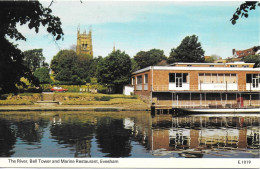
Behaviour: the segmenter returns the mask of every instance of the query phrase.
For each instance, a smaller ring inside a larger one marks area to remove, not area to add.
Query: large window
[[[137,84],[142,84],[142,75],[138,76],[137,77],[137,82],[136,80]]]
[[[209,83],[207,84],[212,83],[237,83],[237,78],[236,74],[223,74],[219,73],[221,74],[215,73],[199,73],[198,82],[201,83]]]
[[[258,88],[260,84],[259,85],[260,81],[260,74],[246,74],[246,83],[251,83],[253,88]]]
[[[188,73],[169,73],[169,82],[174,83],[176,83],[176,79],[182,79],[183,84],[184,83],[188,83]]]
[[[148,82],[148,74],[145,74],[144,77],[144,84],[147,84]]]
[[[169,82],[171,83],[175,83],[176,87],[183,87],[183,83],[188,83],[188,73],[169,73]]]

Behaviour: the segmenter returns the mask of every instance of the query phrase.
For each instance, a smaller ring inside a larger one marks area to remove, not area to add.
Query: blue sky
[[[55,44],[51,35],[47,33],[46,28],[41,27],[40,32],[37,34],[26,26],[19,26],[18,28],[27,38],[26,42],[20,41],[16,42],[22,50],[26,50],[38,48],[43,48],[43,52],[47,62],[50,62],[53,56],[61,49],[70,49],[71,46],[76,44],[77,28],[79,24],[82,32],[85,28],[88,32],[90,24],[92,27],[92,36],[94,57],[101,56],[105,57],[112,51],[114,42],[117,49],[124,51],[132,57],[141,50],[146,51],[154,48],[164,50],[165,55],[169,56],[171,49],[177,47],[181,42],[183,38],[194,34],[198,36],[206,55],[218,54],[223,58],[231,56],[233,48],[238,50],[247,49],[260,44],[260,38],[259,31],[260,24],[259,20],[260,16],[260,8],[250,12],[247,19],[243,18],[238,21],[236,25],[231,24],[230,20],[237,7],[243,2],[231,1],[171,1],[155,1],[151,2],[141,1],[83,1],[83,4],[78,1],[60,1],[56,0],[51,7],[53,14],[61,18],[63,31],[65,32],[64,41],[59,41]],[[47,7],[51,1],[42,1],[42,4]]]

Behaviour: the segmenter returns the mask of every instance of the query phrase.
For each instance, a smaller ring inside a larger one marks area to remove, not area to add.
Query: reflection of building
[[[153,120],[153,128],[151,136],[151,143],[150,149],[154,151],[162,150],[165,151],[181,152],[190,153],[194,151],[196,157],[205,153],[206,150],[223,151],[221,150],[230,149],[234,150],[239,149],[259,149],[259,119],[256,117],[246,117],[248,118],[240,117],[195,117],[191,116],[187,117],[179,117],[173,118],[168,115],[160,115],[160,117],[155,117]],[[168,121],[166,120],[168,117]]]
[[[92,40],[92,32],[91,29],[87,35],[86,31],[84,31],[81,35],[80,30],[78,27],[77,36],[77,44],[76,51],[77,55],[86,54],[87,54],[93,57],[93,53]]]
[[[134,87],[134,93],[140,96],[148,98],[154,103],[160,105],[171,105],[175,107],[189,107],[198,106],[209,107],[213,106],[218,107],[232,107],[255,106],[259,106],[260,74],[260,68],[252,68],[254,64],[252,63],[244,63],[238,62],[236,63],[175,63],[169,66],[151,66],[137,71],[132,74],[132,84]],[[242,101],[240,101],[242,97]]]

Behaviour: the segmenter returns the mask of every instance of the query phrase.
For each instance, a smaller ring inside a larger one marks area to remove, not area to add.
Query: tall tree
[[[136,54],[136,56],[134,56],[134,60],[135,60],[137,64],[141,69],[149,66],[153,66],[156,65],[162,61],[163,60],[168,58],[164,55],[164,51],[159,49],[152,49],[148,51],[141,51]]]
[[[91,62],[88,57],[82,56],[77,56],[75,51],[71,50],[60,50],[53,58],[51,62],[51,68],[54,72],[55,76],[55,79],[69,84],[82,84],[90,81],[89,69]]]
[[[34,72],[36,69],[46,65],[45,61],[45,57],[43,56],[42,49],[34,49],[30,50],[24,51],[24,64]]]
[[[186,36],[182,41],[180,45],[176,48],[172,48],[168,59],[168,63],[179,62],[204,62],[204,50],[203,50],[200,42],[198,42],[198,36],[194,35],[190,36]]]
[[[131,74],[131,60],[128,54],[119,50],[118,50],[111,53],[101,61],[97,68],[97,77],[99,82],[111,88],[112,88],[115,93],[122,93],[123,89],[123,85],[128,84]]]
[[[51,14],[51,8],[45,8],[37,1],[1,1],[0,4],[0,68],[0,93],[17,92],[17,85],[25,86],[25,83],[21,82],[21,77],[24,77],[29,80],[32,84],[38,85],[37,79],[32,74],[31,70],[22,64],[24,56],[23,52],[14,44],[7,39],[22,40],[27,40],[18,30],[16,26],[18,24],[23,25],[28,24],[29,29],[33,29],[38,33],[40,25],[47,26],[47,31],[52,34],[55,38],[57,40],[61,39],[63,35],[63,32],[61,28],[61,23],[59,18]]]

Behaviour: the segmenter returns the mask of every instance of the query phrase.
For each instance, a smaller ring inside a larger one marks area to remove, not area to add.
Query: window
[[[132,85],[136,84],[135,83],[135,79],[136,78],[132,77]]]
[[[211,83],[217,83],[217,74],[212,74],[211,81]]]
[[[230,67],[237,67],[237,65],[230,65]]]
[[[237,83],[237,79],[236,74],[231,74],[230,79],[232,84],[233,83]]]
[[[246,74],[246,83],[252,83],[252,74]]]
[[[187,83],[188,81],[188,73],[183,73],[183,83]]]
[[[198,78],[198,82],[201,83],[205,82],[204,81],[204,73],[200,73]]]
[[[242,65],[242,67],[246,68],[250,66],[247,65]]]
[[[187,65],[187,67],[192,67],[192,65]]]
[[[145,74],[144,77],[144,84],[147,84],[148,82],[148,74]]]
[[[169,73],[169,82],[171,82],[175,83],[175,73]]]
[[[218,83],[224,83],[224,74],[218,74]]]
[[[175,83],[176,87],[182,87],[183,85],[183,83],[189,83],[188,78],[189,80],[188,75],[188,73],[169,73],[169,82],[171,83]]]
[[[142,75],[138,76],[137,77],[137,84],[142,84]]]
[[[214,67],[214,65],[210,65],[209,67]]]
[[[205,81],[204,79],[205,83],[211,83],[211,74],[207,73],[205,75]]]

